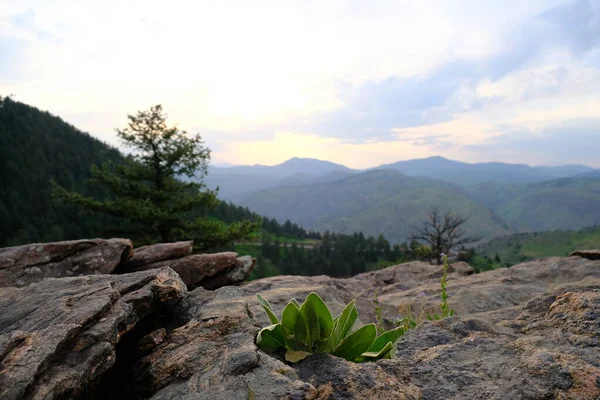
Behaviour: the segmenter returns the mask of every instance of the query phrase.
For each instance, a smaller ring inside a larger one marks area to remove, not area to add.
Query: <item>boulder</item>
[[[575,251],[570,254],[570,258],[576,256],[592,260],[600,260],[600,249],[595,249],[597,250],[579,250]]]
[[[121,272],[129,272],[145,270],[164,267],[169,267],[178,273],[190,290],[200,286],[206,287],[212,289],[226,285],[232,285],[246,280],[253,268],[256,260],[248,256],[240,257],[234,252],[221,252],[223,253],[205,254],[195,254],[172,260],[167,260],[149,264],[146,264],[119,270]]]
[[[90,240],[79,240],[48,243],[38,243],[0,249],[0,286],[15,286],[20,287],[49,278],[102,274],[108,274],[114,271],[117,266],[132,255],[132,242],[128,239],[94,239]]]
[[[31,398],[35,399],[88,397],[92,384],[112,367],[116,358],[116,347],[140,322],[144,322],[152,315],[163,315],[160,319],[164,321],[164,310],[174,309],[187,294],[186,286],[172,270],[165,268],[138,273],[122,275],[94,275],[56,279],[50,278],[24,288],[0,287],[0,398],[8,400],[13,399]]]
[[[183,242],[163,243],[145,246],[134,249],[133,256],[122,263],[118,268],[126,271],[141,265],[150,264],[162,261],[175,259],[184,257],[192,253],[193,245],[193,241],[181,241]]]

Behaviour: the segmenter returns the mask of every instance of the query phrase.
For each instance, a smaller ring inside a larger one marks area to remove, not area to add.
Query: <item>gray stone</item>
[[[23,286],[49,278],[98,274],[108,274],[114,271],[119,264],[131,256],[133,247],[130,239],[90,239],[25,245],[0,249],[0,286]]]

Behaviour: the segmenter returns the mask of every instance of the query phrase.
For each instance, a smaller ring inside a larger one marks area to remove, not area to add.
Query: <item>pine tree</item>
[[[194,239],[196,249],[208,249],[222,246],[234,240],[241,239],[255,229],[255,225],[246,221],[225,226],[222,222],[202,218],[201,208],[215,208],[218,204],[215,192],[207,189],[201,181],[207,173],[210,151],[204,144],[200,135],[189,136],[175,126],[167,127],[166,116],[159,104],[147,110],[128,116],[128,126],[124,129],[116,129],[117,133],[123,144],[133,150],[123,164],[104,163],[101,168],[92,166],[92,182],[105,187],[112,193],[112,197],[101,199],[83,196],[76,192],[69,192],[55,182],[55,193],[59,199],[79,205],[86,209],[111,215],[124,220],[130,235],[144,243],[157,241],[166,242],[184,239]],[[183,177],[193,178],[197,181],[182,181]]]

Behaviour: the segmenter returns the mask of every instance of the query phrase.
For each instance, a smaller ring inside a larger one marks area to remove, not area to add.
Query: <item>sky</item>
[[[276,164],[293,157],[312,157],[359,168],[436,155],[467,162],[497,161],[535,165],[585,164],[600,168],[600,0],[485,0],[302,1],[56,0],[0,0],[0,94],[44,109],[111,145],[120,146],[114,129],[126,127],[126,116],[162,103],[170,122],[191,133],[200,133],[212,151],[212,164]]]

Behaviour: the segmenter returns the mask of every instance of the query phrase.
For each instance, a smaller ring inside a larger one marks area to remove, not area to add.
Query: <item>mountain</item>
[[[424,177],[439,180],[466,187],[487,183],[504,184],[526,184],[553,180],[567,177],[600,174],[599,170],[582,165],[570,165],[549,167],[545,166],[534,167],[523,164],[489,163],[467,163],[451,160],[438,156],[404,161],[381,165],[370,170],[392,169],[413,177]],[[341,178],[362,172],[342,165],[309,158],[293,158],[283,163],[273,166],[256,165],[252,166],[240,166],[224,168],[211,168],[209,175],[205,180],[209,188],[220,187],[220,197],[230,201],[238,202],[250,195],[263,190],[281,187],[312,184],[327,181],[331,182],[336,175]]]
[[[282,178],[291,176],[297,174],[304,174],[312,176],[320,176],[337,171],[342,171],[351,172],[351,169],[343,165],[321,160],[310,158],[292,158],[282,163],[272,166],[257,165],[249,166],[239,166],[224,168],[213,168],[211,172],[225,172],[229,174],[270,176]]]
[[[560,229],[581,229],[589,226],[600,225],[600,177],[591,176],[583,177],[564,178],[556,180],[526,185],[503,185],[489,184],[477,185],[469,190],[469,197],[474,201],[488,208],[509,225],[521,232],[527,232],[546,231]]]
[[[498,237],[488,242],[479,245],[475,249],[477,255],[486,256],[491,259],[497,254],[502,263],[513,265],[518,263],[546,257],[565,256],[578,249],[592,249],[597,248],[600,242],[600,227],[596,226],[574,231],[567,231],[561,230],[547,232],[531,233],[523,233]]]
[[[524,164],[488,163],[466,163],[451,160],[438,156],[428,158],[404,161],[379,166],[377,169],[386,168],[394,169],[410,176],[422,176],[446,181],[466,186],[490,182],[504,184],[519,184],[539,182],[583,174],[595,171],[593,168],[581,165],[570,165],[554,167],[532,167]]]
[[[70,190],[76,190],[86,195],[100,196],[107,195],[104,191],[88,186],[87,182],[90,177],[90,164],[98,165],[105,161],[118,162],[124,158],[117,150],[82,132],[47,112],[43,112],[33,107],[5,98],[0,109],[0,246],[33,242],[96,237],[107,227],[110,221],[108,217],[88,214],[80,210],[55,204],[52,200],[51,178]]]
[[[375,236],[381,233],[393,243],[405,241],[410,233],[412,226],[419,223],[432,206],[438,206],[441,211],[451,211],[472,216],[465,229],[487,238],[509,233],[510,229],[495,218],[490,211],[467,198],[461,189],[451,184],[424,178],[410,177],[394,170],[372,170],[331,182],[283,187],[266,190],[253,194],[242,200],[242,204],[259,213],[278,219],[289,219],[309,229],[323,231],[327,230],[344,233],[362,231],[366,234]]]
[[[283,163],[273,166],[256,165],[252,166],[240,166],[224,168],[210,168],[209,174],[204,180],[207,187],[213,189],[220,187],[219,196],[226,200],[236,202],[253,193],[263,190],[272,188],[320,182],[328,182],[355,173],[351,169],[339,164],[308,158],[293,158]]]

